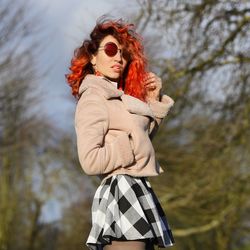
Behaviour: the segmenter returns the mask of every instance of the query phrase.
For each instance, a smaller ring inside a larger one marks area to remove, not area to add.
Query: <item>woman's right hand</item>
[[[162,82],[160,78],[155,74],[151,72],[149,72],[144,82],[144,85],[146,89],[146,100],[147,102],[154,101],[159,101],[160,99],[160,94],[162,87]]]

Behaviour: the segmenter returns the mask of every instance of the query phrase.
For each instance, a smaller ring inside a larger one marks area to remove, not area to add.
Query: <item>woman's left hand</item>
[[[154,101],[159,101],[160,99],[160,92],[162,88],[162,82],[160,78],[156,75],[154,73],[150,72],[146,78],[144,84],[146,85],[144,85],[146,89],[146,100],[147,102]]]

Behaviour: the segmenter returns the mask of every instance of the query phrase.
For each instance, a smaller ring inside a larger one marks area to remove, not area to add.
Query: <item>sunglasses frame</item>
[[[120,52],[121,56],[125,57],[123,56],[126,54],[123,49],[118,49],[118,47],[116,43],[112,42],[108,42],[103,46],[99,47],[98,51],[100,50],[104,50],[105,54],[109,57],[113,57],[117,55],[118,51]],[[107,54],[107,46],[110,46],[108,45],[112,45],[115,50],[116,53],[115,54],[111,54],[111,56],[108,52]]]
[[[112,57],[116,56],[116,55],[118,52],[119,51],[122,56],[122,49],[118,49],[118,46],[113,42],[108,42],[103,46],[99,47],[98,51],[99,50],[104,50],[105,54],[110,57]],[[108,51],[107,53],[108,49],[107,46],[109,46],[109,45],[113,46],[114,51],[115,52],[110,54]]]

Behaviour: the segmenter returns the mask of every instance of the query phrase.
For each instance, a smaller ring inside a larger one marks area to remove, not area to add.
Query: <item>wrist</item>
[[[160,99],[160,96],[158,96],[156,97],[147,98],[146,101],[148,102],[157,102],[158,101],[159,103]]]

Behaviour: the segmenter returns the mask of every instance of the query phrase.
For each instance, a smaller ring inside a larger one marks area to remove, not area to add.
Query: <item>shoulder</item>
[[[104,102],[106,98],[105,97],[102,93],[102,91],[101,91],[96,88],[89,87],[87,90],[82,93],[79,99],[77,104],[81,103],[85,102],[83,103],[90,102]]]
[[[107,106],[105,102],[105,98],[96,92],[96,90],[90,88],[84,92],[80,98],[77,104],[75,111],[75,124],[76,128],[80,123],[82,128],[88,126],[88,124],[96,124],[102,122],[104,129],[108,129],[109,118],[109,114]]]
[[[106,103],[107,100],[105,98],[98,90],[99,89],[92,88],[88,88],[81,96],[77,103],[75,113],[76,117],[77,116],[80,114],[90,114],[92,113],[99,114],[101,113],[107,115],[108,113],[108,109]]]

